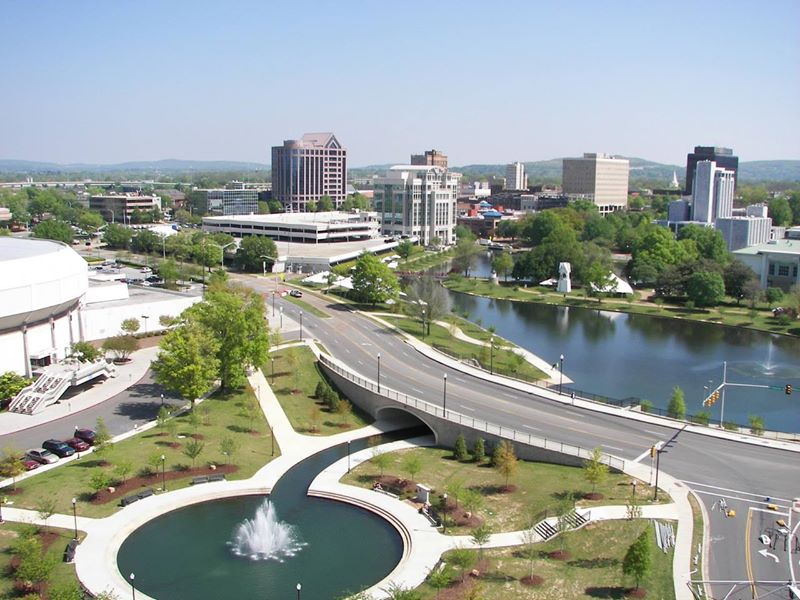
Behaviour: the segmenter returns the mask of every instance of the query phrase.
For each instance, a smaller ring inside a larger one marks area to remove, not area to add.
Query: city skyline
[[[349,3],[321,8],[308,3],[309,10],[244,2],[233,12],[213,3],[121,3],[98,8],[88,3],[12,3],[4,10],[12,27],[0,42],[2,76],[11,92],[0,98],[0,109],[7,118],[0,129],[0,158],[63,163],[110,163],[165,159],[249,161],[270,164],[270,148],[302,132],[331,131],[343,142],[352,166],[406,162],[406,156],[423,148],[439,148],[457,165],[536,161],[600,151],[681,166],[694,145],[731,146],[742,161],[800,158],[794,133],[800,127],[798,61],[800,41],[791,28],[800,20],[800,4],[780,0],[764,6],[745,1],[697,5],[687,2],[597,5],[576,0],[565,5],[510,2],[489,12],[482,2],[414,4],[400,13],[388,7]],[[425,18],[408,20],[418,10]]]

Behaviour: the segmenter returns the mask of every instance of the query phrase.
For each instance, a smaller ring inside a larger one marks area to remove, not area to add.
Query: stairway
[[[534,530],[542,539],[542,541],[546,541],[552,538],[558,534],[561,528],[559,526],[559,520],[562,518],[566,525],[563,529],[572,530],[580,528],[590,521],[589,519],[575,510],[573,510],[561,517],[551,517],[541,521],[534,526]]]

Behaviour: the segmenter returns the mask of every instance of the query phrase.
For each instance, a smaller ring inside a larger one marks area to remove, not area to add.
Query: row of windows
[[[791,276],[796,278],[798,274],[798,266],[796,265],[792,266],[783,264],[770,263],[768,269],[768,274],[774,276],[777,269],[777,275],[781,277],[790,277],[790,269],[791,271]]]

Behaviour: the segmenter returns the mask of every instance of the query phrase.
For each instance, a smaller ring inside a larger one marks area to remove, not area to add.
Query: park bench
[[[195,485],[199,484],[206,483],[209,481],[209,477],[204,475],[205,476],[201,476],[193,477],[191,481],[191,485]]]
[[[68,543],[65,549],[64,554],[64,562],[71,563],[74,561],[75,554],[77,546],[79,542],[75,539],[71,539]]]

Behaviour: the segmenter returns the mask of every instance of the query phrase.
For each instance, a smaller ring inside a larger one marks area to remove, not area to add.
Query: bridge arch
[[[383,406],[376,409],[375,416],[376,420],[390,421],[394,424],[398,424],[403,427],[423,426],[434,439],[434,443],[438,445],[439,441],[439,436],[436,430],[425,418],[428,415],[421,415],[417,412],[407,409],[402,406]]]

